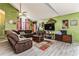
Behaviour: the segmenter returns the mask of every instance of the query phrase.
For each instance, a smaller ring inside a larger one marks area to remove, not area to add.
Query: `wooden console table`
[[[64,35],[66,34],[62,35],[55,34],[55,40],[61,41],[65,42],[72,43],[72,35]]]

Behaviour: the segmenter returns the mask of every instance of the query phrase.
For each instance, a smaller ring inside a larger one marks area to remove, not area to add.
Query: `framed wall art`
[[[67,20],[63,20],[62,22],[63,24],[62,29],[67,29],[69,26],[69,21]]]
[[[78,24],[78,20],[70,20],[70,26],[77,26]]]

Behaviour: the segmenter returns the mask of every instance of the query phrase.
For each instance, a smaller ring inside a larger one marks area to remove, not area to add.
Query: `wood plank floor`
[[[15,54],[12,49],[8,42],[9,41],[4,41],[6,42],[1,42],[0,45],[0,56],[78,56],[79,54],[79,44],[75,43],[73,43],[71,44],[58,41],[54,41],[54,42],[47,50],[43,51],[38,48],[37,48],[34,44],[32,48],[23,52],[19,54]]]

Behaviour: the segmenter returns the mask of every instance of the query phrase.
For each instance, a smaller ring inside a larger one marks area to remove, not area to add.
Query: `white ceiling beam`
[[[45,3],[47,6],[59,16],[61,15],[55,10],[56,9],[52,7],[50,3]]]

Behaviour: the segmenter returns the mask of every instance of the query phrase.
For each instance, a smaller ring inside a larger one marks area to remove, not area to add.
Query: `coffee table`
[[[38,43],[43,41],[44,39],[45,38],[41,35],[33,35],[32,38],[32,40]]]

